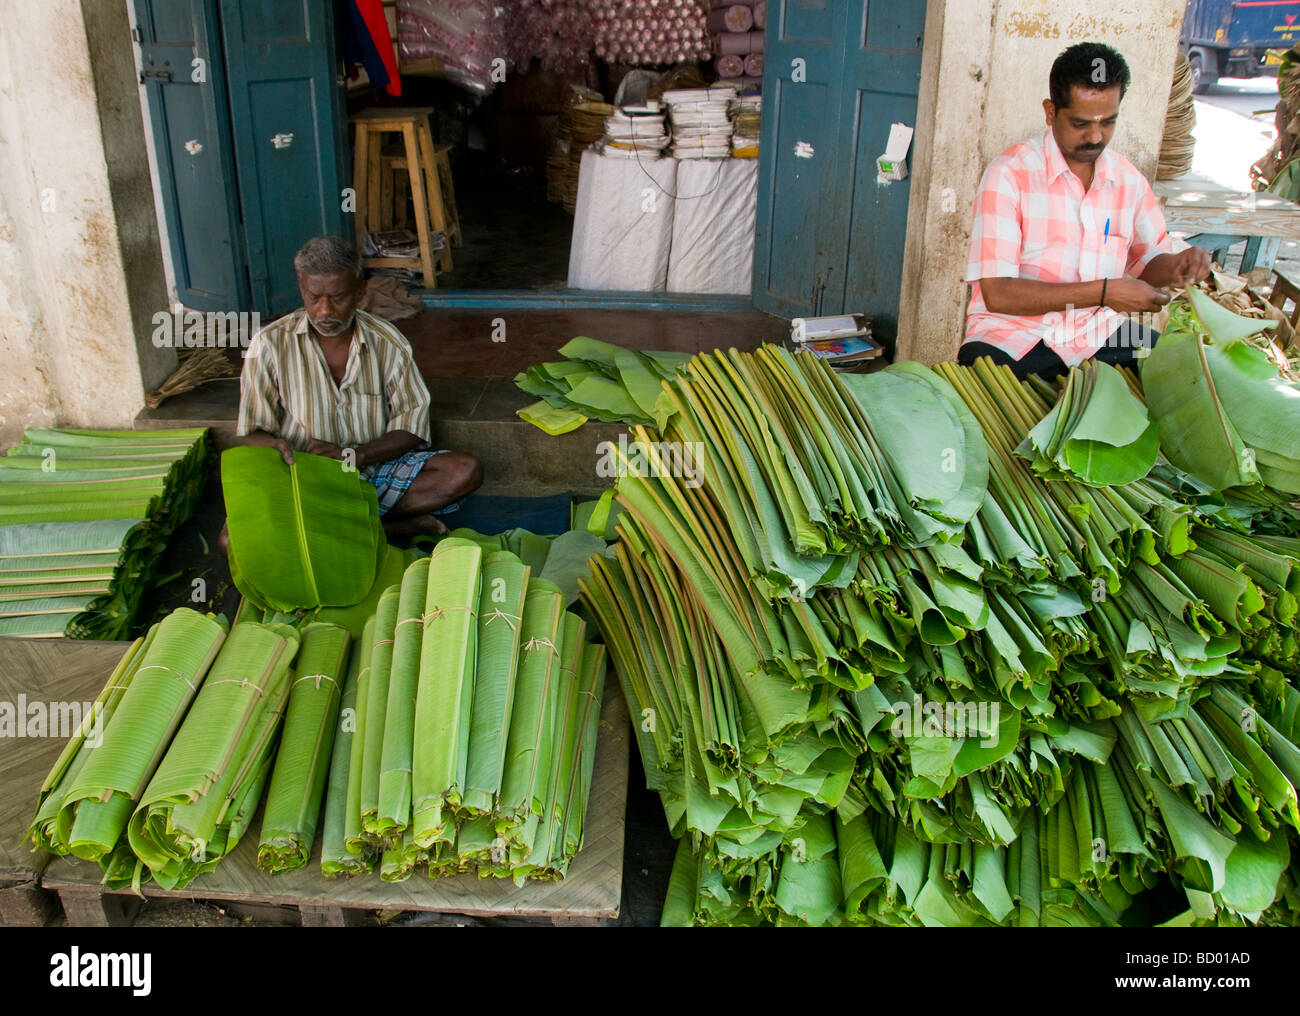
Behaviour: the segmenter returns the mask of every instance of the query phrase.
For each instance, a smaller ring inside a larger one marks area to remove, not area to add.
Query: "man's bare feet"
[[[431,515],[426,514],[391,520],[384,518],[383,523],[386,534],[390,539],[396,537],[400,538],[421,535],[437,536],[448,532],[447,526],[439,519]]]

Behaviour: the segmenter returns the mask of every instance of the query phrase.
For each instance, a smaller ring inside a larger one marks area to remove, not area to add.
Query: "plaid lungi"
[[[428,459],[447,452],[447,450],[431,451],[410,451],[395,459],[384,462],[363,471],[363,477],[377,489],[379,513],[382,517],[391,510],[410,487]],[[445,515],[456,511],[462,503],[458,501],[429,513],[433,515]]]

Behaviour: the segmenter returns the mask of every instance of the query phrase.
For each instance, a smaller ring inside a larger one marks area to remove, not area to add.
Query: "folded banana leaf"
[[[378,824],[382,764],[394,642],[399,610],[400,586],[392,586],[381,595],[376,612],[371,650],[365,711],[363,754],[359,804],[361,832],[377,845],[381,840]]]
[[[301,629],[301,645],[263,819],[258,854],[258,867],[273,873],[306,867],[314,842],[334,744],[341,692],[350,645],[348,630],[338,626],[315,623]]]
[[[579,707],[580,690],[579,679],[584,647],[585,622],[573,613],[565,612],[561,637],[563,650],[553,684],[550,727],[547,737],[550,749],[538,824],[529,849],[512,851],[510,858],[510,875],[518,886],[522,886],[528,877],[549,877],[556,844],[563,834],[563,803],[567,796],[580,734],[581,717]]]
[[[491,813],[501,787],[514,694],[524,599],[530,572],[517,556],[506,551],[487,553],[482,562],[482,574],[476,633],[477,651],[465,785],[460,808],[462,818],[479,818]]]
[[[553,584],[534,578],[528,583],[524,606],[514,700],[507,743],[505,768],[494,823],[497,834],[507,841],[513,854],[530,852],[543,807],[551,755],[551,734],[556,684],[563,651],[562,639],[564,612],[563,593]]]
[[[352,643],[348,656],[348,666],[340,700],[327,779],[322,836],[321,871],[326,878],[348,877],[365,873],[371,869],[363,858],[350,852],[347,847],[349,777],[352,766],[354,738],[359,728],[358,709],[358,690],[365,640],[364,629],[362,639]]]
[[[82,858],[97,861],[111,854],[126,829],[130,817],[227,637],[223,622],[181,607],[155,626],[130,682],[98,744],[89,753],[75,778],[69,781],[58,813],[54,842]]]
[[[364,625],[360,642],[353,651],[360,654],[355,697],[355,725],[351,740],[346,781],[346,798],[343,836],[345,849],[367,872],[372,866],[373,840],[363,829],[361,816],[365,765],[366,732],[369,726],[369,696],[376,625],[378,614],[371,616]]]
[[[164,888],[181,888],[202,872],[214,870],[221,857],[232,849],[250,820],[270,771],[277,736],[290,693],[291,664],[299,646],[299,633],[289,626],[245,623],[232,630],[183,723],[146,788],[130,821],[127,834],[132,850]]]
[[[425,850],[447,834],[465,792],[473,707],[481,584],[482,549],[473,542],[446,538],[435,548],[429,560],[430,575],[424,607],[425,626],[419,666],[418,689],[414,709],[415,747],[413,769],[413,843]],[[491,659],[484,661],[490,666],[500,664]]]
[[[1030,432],[1016,452],[1032,461],[1035,471],[1048,478],[1074,478],[1093,487],[1132,483],[1146,476],[1154,465],[1159,451],[1159,431],[1141,401],[1130,391],[1119,371],[1110,365],[1092,359],[1069,373],[1065,387],[1053,408]]]
[[[548,873],[554,877],[563,877],[567,872],[568,866],[583,845],[583,833],[593,777],[595,752],[603,697],[606,662],[605,646],[585,642],[577,688],[576,709],[570,728],[573,735],[572,743],[566,742],[563,755],[565,760],[559,796],[560,820],[552,846]]]
[[[322,606],[348,606],[366,598],[388,553],[373,487],[337,460],[301,453],[295,455],[293,466],[286,465],[277,450],[258,446],[241,446],[227,450],[222,457],[222,483],[226,503],[231,577],[242,594],[260,605],[288,612]]]
[[[413,758],[415,735],[416,698],[421,668],[421,646],[427,617],[425,605],[431,566],[430,558],[420,558],[407,567],[400,586],[384,725],[384,738],[379,783],[378,811],[374,831],[380,836],[392,839],[411,824]]]
[[[57,832],[57,821],[67,788],[73,784],[91,753],[100,742],[109,723],[131,682],[156,631],[156,625],[145,638],[137,639],[127,650],[93,704],[90,715],[84,716],[80,727],[66,745],[43,783],[38,799],[37,812],[25,838],[31,842],[33,847],[61,854],[69,853],[69,844],[60,841]]]

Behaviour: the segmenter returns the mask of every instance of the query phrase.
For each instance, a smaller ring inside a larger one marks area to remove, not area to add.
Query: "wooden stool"
[[[1275,270],[1273,287],[1270,295],[1269,302],[1285,315],[1294,329],[1300,326],[1300,288],[1280,272]],[[1288,299],[1292,302],[1292,310],[1288,313],[1285,309],[1285,305]]]
[[[383,135],[387,133],[402,134],[404,149],[404,167],[411,192],[419,250],[419,257],[364,257],[364,266],[417,268],[422,272],[424,285],[430,289],[436,286],[435,264],[444,271],[452,269],[451,238],[428,118],[432,108],[372,108],[351,117],[356,129],[354,156],[354,186],[356,197],[356,228],[358,249],[362,245],[366,232],[374,233],[393,227],[391,182],[392,174],[384,172],[382,152]],[[431,229],[441,231],[446,239],[443,248],[435,254],[431,248]]]
[[[391,146],[381,154],[381,181],[380,188],[381,222],[392,224],[393,228],[405,228],[408,223],[406,203],[409,192],[409,176],[405,154]],[[434,162],[447,229],[447,237],[453,248],[463,245],[449,156],[452,145],[439,145],[434,148]]]

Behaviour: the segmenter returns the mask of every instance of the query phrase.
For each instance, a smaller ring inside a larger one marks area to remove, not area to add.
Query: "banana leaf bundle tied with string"
[[[666,384],[662,430],[633,428],[635,441],[706,440],[701,486],[665,470],[624,470],[617,484],[619,545],[591,561],[581,596],[603,637],[628,701],[649,787],[660,793],[671,830],[683,839],[664,910],[664,923],[785,924],[1118,924],[1138,896],[1171,883],[1187,902],[1173,922],[1292,923],[1300,920],[1288,848],[1295,840],[1295,569],[1300,514],[1274,489],[1217,490],[1163,457],[1138,379],[1098,364],[1074,370],[1061,387],[1017,381],[1007,368],[900,365],[846,386],[804,374],[804,425],[784,421],[772,400],[747,410],[776,352],[699,356]],[[865,454],[843,459],[857,474],[809,492],[792,471],[804,433],[818,449],[835,444],[821,429],[847,407]],[[983,457],[968,469],[980,482],[967,502],[926,473],[944,447]],[[874,492],[875,527],[839,515],[856,483]],[[908,393],[960,407],[948,415],[917,410],[905,429],[897,417]],[[924,431],[932,421],[942,440],[910,435],[907,455],[898,430]],[[727,362],[747,384],[726,389]]]
[[[209,443],[206,429],[151,431],[108,431],[32,428],[0,461],[0,635],[117,640],[130,635],[143,595],[156,580],[158,564],[173,529],[191,515],[205,482]]]
[[[105,705],[112,709],[93,739],[81,734],[70,743],[43,788],[33,833],[36,843],[55,853],[105,863],[123,840],[131,815],[227,637],[223,623],[183,607],[152,627],[142,643],[129,649],[106,689]]]
[[[429,559],[430,577],[425,598],[421,604],[424,627],[418,666],[417,693],[412,717],[415,735],[414,761],[412,772],[414,803],[412,841],[425,850],[447,834],[465,794],[471,735],[478,647],[482,549],[472,542],[451,538],[440,541]],[[483,661],[490,666],[500,666],[496,643],[486,647],[496,658]]]
[[[494,542],[451,536],[438,543],[431,556],[410,563],[399,583],[384,592],[351,657],[356,674],[351,738],[340,735],[329,777],[321,868],[328,877],[362,874],[377,866],[384,882],[405,881],[424,863],[430,878],[468,872],[516,879],[562,877],[580,847],[592,775],[605,656],[584,640],[584,622],[564,609],[565,593],[554,583],[530,576],[530,566]]]
[[[236,845],[252,818],[269,778],[282,719],[291,691],[291,666],[299,647],[299,633],[288,625],[245,623],[234,626],[183,723],[145,790],[127,828],[130,848],[163,888],[184,887],[198,875],[211,870]]]
[[[347,834],[349,777],[352,765],[354,738],[358,729],[358,691],[364,653],[364,643],[354,646],[348,657],[348,668],[339,704],[339,711],[327,780],[322,834],[321,871],[328,878],[358,875],[370,870],[365,857],[350,851],[347,844]]]
[[[305,626],[301,631],[300,648],[261,829],[258,857],[258,867],[271,872],[293,870],[307,865],[313,846],[327,781],[350,645],[350,636],[345,628],[318,623]]]

